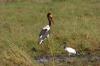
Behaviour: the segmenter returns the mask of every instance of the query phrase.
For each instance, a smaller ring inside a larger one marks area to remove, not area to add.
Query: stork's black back
[[[41,36],[43,37],[39,38],[43,40],[48,37],[46,36],[51,32],[46,29],[42,29],[42,31],[40,33],[39,37]]]
[[[42,29],[39,35],[40,36],[45,34],[47,30],[48,29]]]

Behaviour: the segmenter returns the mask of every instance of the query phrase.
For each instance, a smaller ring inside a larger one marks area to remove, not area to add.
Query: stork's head
[[[49,20],[49,25],[50,27],[52,23],[54,23],[52,14],[50,13],[52,12],[48,12],[47,14],[48,22]]]
[[[48,12],[47,15],[48,18],[52,18],[52,16],[51,12]]]

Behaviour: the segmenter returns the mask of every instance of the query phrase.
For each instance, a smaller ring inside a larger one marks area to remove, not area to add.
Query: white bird
[[[42,29],[39,35],[39,44],[42,44],[45,39],[49,37],[50,31],[51,22],[53,22],[51,13],[49,12],[47,15],[48,20],[49,24],[42,28]]]
[[[68,47],[66,46],[66,42],[64,42],[64,50],[68,52],[69,54],[69,56],[76,55],[77,55],[77,53],[75,49],[70,47]]]

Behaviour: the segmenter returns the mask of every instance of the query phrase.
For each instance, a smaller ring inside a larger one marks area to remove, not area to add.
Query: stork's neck
[[[49,16],[48,18],[49,26],[51,26],[51,20],[52,20]]]

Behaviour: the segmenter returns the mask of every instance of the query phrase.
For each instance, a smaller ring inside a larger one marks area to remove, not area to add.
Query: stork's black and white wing
[[[48,37],[46,36],[50,33],[49,32],[47,29],[43,29],[40,33],[39,38],[40,38],[44,39]]]
[[[48,25],[44,27],[41,31],[39,35],[39,44],[43,44],[42,43],[45,39],[49,37],[50,29],[50,27]]]

